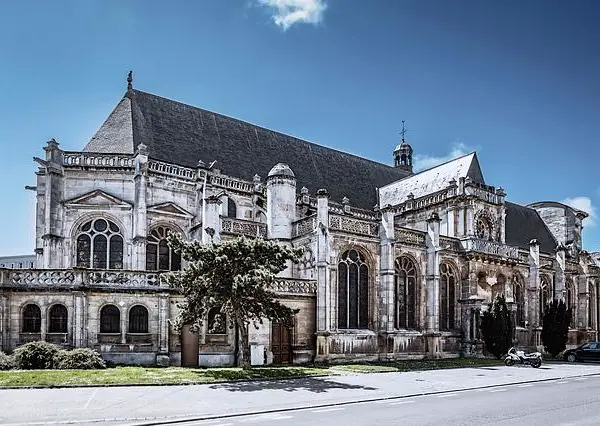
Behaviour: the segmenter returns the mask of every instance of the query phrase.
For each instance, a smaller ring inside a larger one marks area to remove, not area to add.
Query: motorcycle
[[[527,354],[523,351],[517,351],[515,347],[511,347],[504,361],[506,366],[511,366],[517,363],[525,365],[530,365],[534,368],[539,368],[542,364],[542,356],[540,352],[529,353]]]

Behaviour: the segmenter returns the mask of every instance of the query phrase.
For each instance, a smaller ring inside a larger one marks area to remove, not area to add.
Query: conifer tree
[[[507,353],[512,344],[512,323],[510,313],[506,304],[504,295],[500,294],[496,298],[489,306],[489,309],[483,314],[480,328],[482,337],[484,341],[486,350],[498,359]]]
[[[560,353],[565,350],[568,339],[569,325],[570,325],[572,313],[571,308],[567,308],[565,302],[554,299],[546,306],[544,312],[541,337],[545,351],[555,357]]]
[[[217,307],[229,320],[230,327],[235,328],[236,342],[236,365],[245,367],[249,365],[250,359],[248,339],[248,326],[253,324],[256,328],[266,318],[288,326],[292,325],[295,311],[279,302],[271,288],[275,281],[277,274],[285,269],[289,261],[296,262],[303,250],[288,247],[261,239],[253,239],[239,238],[203,246],[199,241],[184,241],[179,235],[171,234],[168,241],[170,246],[176,251],[181,253],[183,259],[189,263],[185,270],[169,274],[167,280],[171,287],[180,291],[185,298],[184,302],[180,304],[180,312],[174,323],[174,328],[179,331],[183,325],[190,324],[192,331],[197,331],[202,324],[211,308]]]

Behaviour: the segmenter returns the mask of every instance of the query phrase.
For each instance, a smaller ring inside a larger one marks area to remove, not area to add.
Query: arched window
[[[60,304],[55,304],[50,308],[49,312],[49,316],[48,333],[67,333],[67,327],[68,313],[67,309],[64,305]]]
[[[116,306],[112,305],[105,305],[100,312],[100,333],[120,333],[120,311]]]
[[[22,324],[22,333],[41,333],[41,310],[37,305],[33,304],[27,304],[23,310],[22,317],[23,315]]]
[[[344,252],[338,265],[338,328],[344,329],[368,328],[368,268],[365,262],[364,256],[356,250],[351,250]]]
[[[515,275],[513,283],[513,288],[514,302],[516,306],[516,325],[521,327],[525,327],[524,310],[524,288],[523,281],[520,275]]]
[[[181,269],[181,254],[170,248],[167,241],[167,237],[173,230],[160,226],[153,229],[147,239],[146,252],[146,270],[163,270],[176,271]]]
[[[226,334],[226,314],[222,313],[220,307],[214,307],[209,310],[208,315],[208,323],[207,334]]]
[[[417,289],[417,271],[413,261],[409,258],[404,256],[397,259],[395,263],[395,312],[396,328],[402,328],[415,329],[417,326],[417,306],[418,302]]]
[[[576,299],[575,294],[575,287],[572,280],[569,279],[565,281],[566,298],[565,302],[567,307],[571,309],[571,321],[570,326],[573,326],[574,319],[576,308],[575,304]]]
[[[140,305],[134,305],[129,311],[129,323],[128,327],[129,333],[148,333],[148,311],[144,306]]]
[[[237,207],[235,202],[232,198],[228,197],[227,202],[227,217],[232,218],[236,218],[237,216]]]
[[[546,307],[553,299],[552,294],[552,286],[549,281],[547,277],[543,276],[541,279],[541,283],[539,293],[540,325],[543,321],[543,318]]]
[[[105,219],[99,218],[87,222],[81,227],[77,240],[77,266],[89,268],[108,269],[123,269],[123,239],[117,225],[110,221]]]
[[[455,299],[456,277],[454,269],[449,265],[443,262],[440,266],[440,299],[439,322],[439,326],[440,330],[448,331],[455,327]]]
[[[492,240],[493,238],[492,226],[491,223],[486,216],[482,215],[476,219],[475,226],[475,236],[480,239],[485,240]]]

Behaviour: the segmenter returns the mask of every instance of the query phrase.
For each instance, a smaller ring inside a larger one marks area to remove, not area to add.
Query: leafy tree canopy
[[[571,322],[572,313],[563,300],[559,301],[555,299],[546,306],[544,311],[541,338],[546,352],[550,353],[554,357],[565,350],[568,339],[569,326]]]
[[[498,359],[507,353],[512,344],[512,325],[511,316],[506,303],[504,295],[500,294],[495,299],[487,311],[483,313],[480,329],[485,345],[486,350]]]
[[[248,335],[247,329],[250,324],[258,325],[265,318],[288,325],[292,324],[295,311],[276,300],[277,296],[271,289],[277,275],[287,267],[289,263],[297,261],[302,253],[302,249],[290,248],[268,240],[239,238],[208,245],[203,245],[196,241],[185,241],[178,235],[172,233],[169,237],[169,244],[176,251],[181,253],[183,259],[189,263],[186,269],[169,275],[168,281],[171,286],[181,291],[186,300],[180,306],[180,312],[173,326],[179,331],[184,324],[190,324],[195,331],[205,319],[210,309],[216,307],[228,318],[231,327],[236,328],[237,360],[238,365],[249,364]]]

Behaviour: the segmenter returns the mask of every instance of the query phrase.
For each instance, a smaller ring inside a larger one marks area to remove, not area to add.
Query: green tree
[[[569,326],[571,322],[572,310],[568,308],[564,301],[559,301],[554,298],[545,308],[543,318],[543,323],[541,337],[545,351],[555,357],[560,353],[565,350],[568,339]]]
[[[506,303],[504,295],[500,294],[496,298],[489,306],[489,308],[482,316],[480,328],[482,337],[487,351],[499,359],[508,352],[508,350],[512,345],[512,338],[513,330],[511,316]]]
[[[186,242],[178,235],[172,233],[169,237],[169,244],[176,251],[181,253],[183,259],[189,263],[185,270],[169,274],[167,280],[172,288],[179,290],[186,299],[180,305],[180,312],[174,323],[174,328],[179,331],[183,325],[190,324],[193,331],[197,331],[202,324],[211,308],[217,307],[230,321],[230,327],[235,328],[236,362],[238,366],[248,366],[250,361],[248,338],[248,327],[252,324],[257,328],[264,318],[287,325],[292,325],[295,311],[279,302],[275,293],[270,290],[278,273],[284,270],[290,261],[296,262],[302,253],[301,249],[290,248],[279,244],[261,239],[253,239],[239,238],[209,245],[203,245],[196,241]]]

